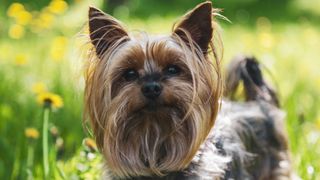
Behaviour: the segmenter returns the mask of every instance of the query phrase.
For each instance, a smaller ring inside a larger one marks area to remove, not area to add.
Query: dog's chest
[[[218,116],[214,127],[204,143],[200,147],[189,166],[184,170],[177,172],[172,172],[163,177],[137,177],[127,179],[129,180],[206,180],[229,179],[257,179],[253,177],[259,176],[250,173],[252,170],[248,165],[253,163],[255,155],[252,153],[256,153],[260,152],[255,149],[246,148],[246,146],[250,147],[254,144],[265,144],[272,130],[272,128],[267,131],[265,127],[267,122],[272,121],[261,109],[259,103],[248,103],[244,104],[238,103],[223,102],[223,106]],[[267,114],[273,109],[262,103],[262,106],[268,109]],[[259,172],[258,168],[254,168],[258,172]],[[272,112],[276,114],[281,112]]]

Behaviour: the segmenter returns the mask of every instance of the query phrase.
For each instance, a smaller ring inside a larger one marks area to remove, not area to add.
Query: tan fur
[[[120,177],[157,175],[162,176],[169,172],[178,171],[187,167],[212,128],[219,108],[219,101],[222,91],[221,76],[218,56],[212,41],[212,29],[216,30],[211,21],[213,10],[208,2],[197,7],[183,18],[174,29],[172,35],[160,37],[149,37],[145,36],[131,37],[120,25],[117,21],[96,9],[91,9],[89,15],[90,36],[96,53],[91,58],[86,69],[85,107],[86,115],[91,121],[92,128],[99,148],[105,157],[107,167],[114,176]],[[160,81],[163,87],[161,96],[157,100],[157,109],[153,111],[147,111],[147,102],[141,93],[141,82],[126,82],[122,76],[127,69],[135,69],[141,77],[153,73],[162,73],[163,69],[172,64],[179,66],[181,70],[180,75]],[[199,16],[207,18],[210,22],[203,25],[210,26],[205,35],[200,29],[194,28],[197,22],[190,22],[190,16]],[[206,8],[208,12],[198,14],[199,8]],[[101,21],[108,25],[99,25],[100,21]]]

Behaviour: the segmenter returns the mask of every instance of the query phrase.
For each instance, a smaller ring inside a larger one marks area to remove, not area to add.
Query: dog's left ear
[[[209,43],[211,41],[212,37],[213,30],[212,23],[212,3],[209,1],[205,1],[207,2],[202,3],[197,6],[192,10],[185,15],[184,16],[182,20],[174,29],[174,33],[176,34],[186,42],[189,43],[188,36],[189,35],[190,35],[193,41],[200,47],[204,54],[206,54],[208,49]]]

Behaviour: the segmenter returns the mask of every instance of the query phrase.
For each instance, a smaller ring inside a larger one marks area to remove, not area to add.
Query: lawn
[[[88,46],[86,32],[88,1],[77,0],[71,3],[60,0],[54,0],[49,4],[36,11],[21,4],[11,4],[0,16],[0,150],[0,179],[42,179],[46,176],[55,179],[98,179],[102,161],[91,135],[89,126],[82,122],[83,100],[83,93],[84,85],[82,67],[83,63],[86,59],[86,50]],[[279,92],[282,106],[287,115],[286,123],[294,171],[303,179],[320,179],[320,111],[320,69],[320,51],[320,25],[306,18],[302,17],[295,20],[279,21],[263,16],[256,17],[248,23],[243,23],[247,17],[246,12],[239,11],[238,19],[230,19],[232,23],[219,19],[221,26],[221,34],[224,44],[224,58],[222,63],[224,67],[232,57],[239,54],[255,55],[264,66],[265,71],[271,82]],[[153,15],[143,19],[129,16],[128,9],[124,6],[117,8],[114,14],[125,23],[129,30],[142,30],[156,34],[170,33],[172,24],[176,21],[178,16],[169,15],[165,16]],[[302,3],[298,6],[307,11],[312,11],[312,7]],[[52,98],[51,111],[47,103],[42,100],[46,98]],[[43,158],[43,152],[47,149],[48,163]],[[101,5],[101,1],[95,1],[97,6]],[[48,143],[47,148],[43,145]]]

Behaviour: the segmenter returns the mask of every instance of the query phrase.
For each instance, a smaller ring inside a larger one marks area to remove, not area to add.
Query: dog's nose
[[[148,98],[149,99],[154,99],[156,98],[161,94],[162,88],[160,84],[160,83],[153,81],[151,82],[147,82],[142,86],[141,90],[144,96]]]

